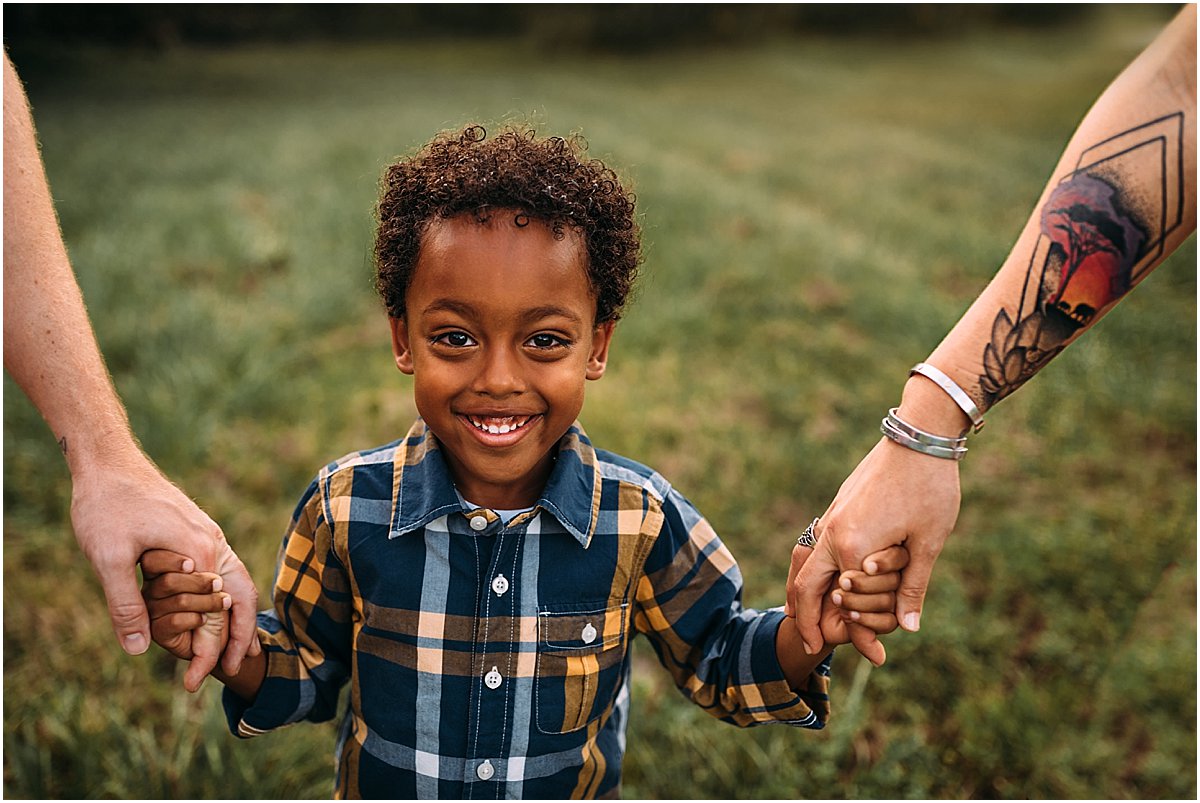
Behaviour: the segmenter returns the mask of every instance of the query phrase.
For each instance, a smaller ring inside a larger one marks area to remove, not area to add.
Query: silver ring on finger
[[[819,516],[809,524],[797,539],[796,544],[811,549],[815,548],[818,539],[815,533],[815,527],[819,521]]]

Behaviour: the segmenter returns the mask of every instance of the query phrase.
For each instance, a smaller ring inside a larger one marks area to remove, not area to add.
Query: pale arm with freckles
[[[121,646],[130,654],[141,654],[149,645],[149,621],[137,586],[136,565],[144,550],[159,546],[180,553],[179,564],[220,573],[234,602],[234,637],[224,661],[235,669],[252,643],[257,595],[252,580],[225,540],[220,528],[158,470],[137,444],[100,352],[60,232],[24,88],[6,54],[4,68],[4,367],[43,415],[64,454],[72,479],[71,518],[76,537],[105,589],[110,617]],[[210,652],[197,663],[197,670],[209,671],[218,657]]]

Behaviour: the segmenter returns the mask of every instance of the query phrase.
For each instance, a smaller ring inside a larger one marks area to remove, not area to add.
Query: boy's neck
[[[453,455],[445,451],[446,463],[457,493],[471,504],[494,510],[517,510],[532,508],[541,497],[548,482],[556,460],[556,452],[548,453],[535,470],[508,481],[498,482],[476,477],[464,477]]]

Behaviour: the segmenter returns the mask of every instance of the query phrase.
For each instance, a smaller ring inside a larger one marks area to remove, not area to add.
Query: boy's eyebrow
[[[574,323],[582,323],[580,316],[568,308],[551,304],[547,304],[525,310],[520,312],[520,318],[524,321],[531,322],[550,317],[558,317],[565,318]],[[476,307],[448,297],[434,300],[424,308],[423,313],[427,314],[442,311],[454,313],[470,318],[477,317]]]

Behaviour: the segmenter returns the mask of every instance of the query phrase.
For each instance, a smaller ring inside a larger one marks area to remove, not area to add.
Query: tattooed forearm
[[[1072,172],[1052,191],[1040,214],[1041,233],[1028,268],[1020,301],[1014,314],[1003,308],[997,313],[983,356],[984,371],[979,384],[985,410],[1016,390],[1129,291],[1162,256],[1165,237],[1182,223],[1184,203],[1183,112],[1175,113],[1129,130],[1087,149]]]

